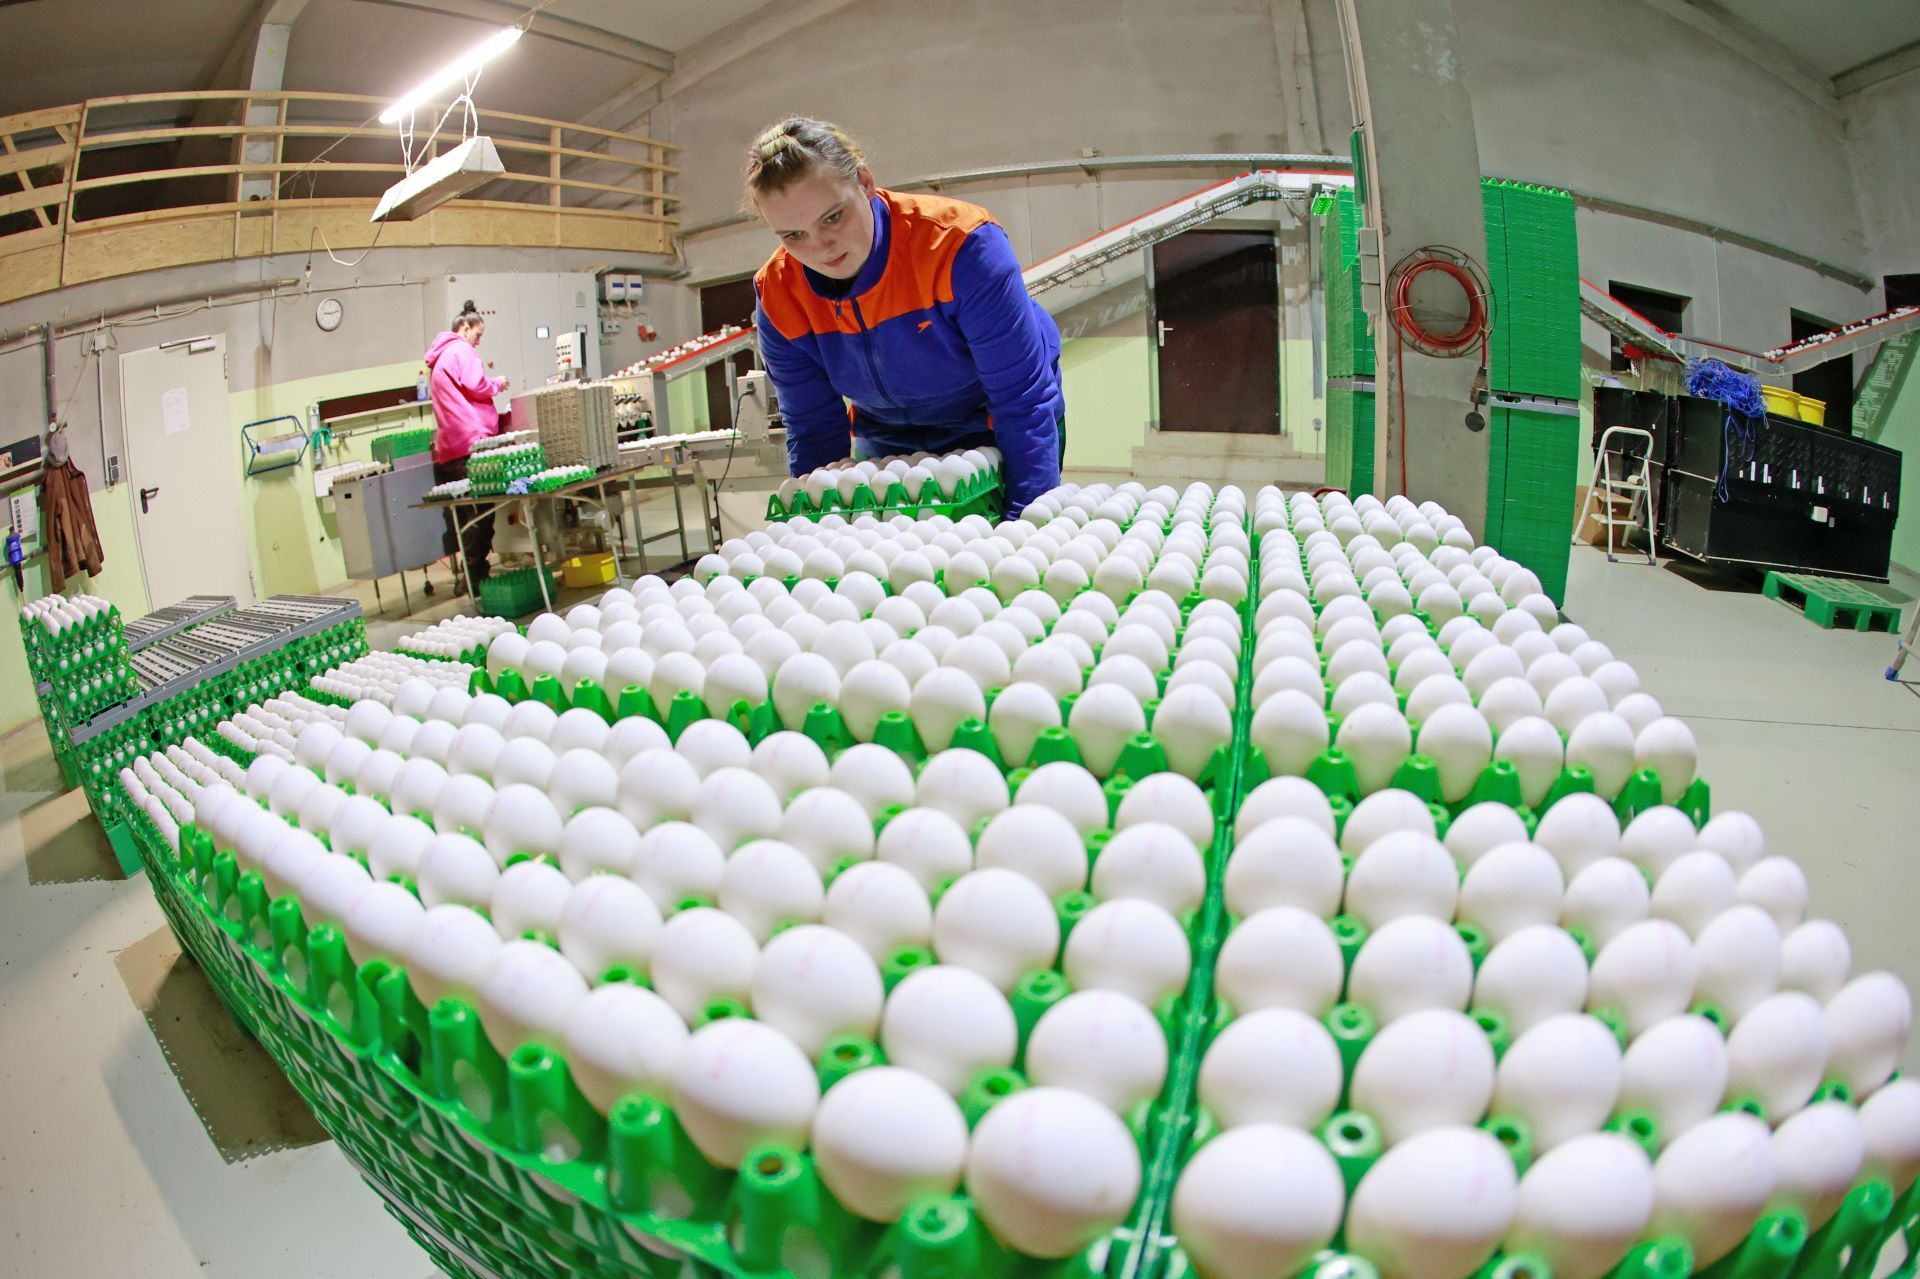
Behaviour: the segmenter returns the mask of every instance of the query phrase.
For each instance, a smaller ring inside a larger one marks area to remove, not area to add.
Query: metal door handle
[[[1172,331],[1172,327],[1163,322],[1158,322],[1158,342],[1159,346],[1164,347],[1167,334]]]
[[[141,509],[143,514],[149,513],[148,503],[150,498],[158,494],[160,490],[158,486],[149,488],[141,487],[140,492]]]

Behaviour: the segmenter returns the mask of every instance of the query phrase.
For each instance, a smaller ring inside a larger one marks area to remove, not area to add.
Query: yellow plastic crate
[[[588,588],[609,583],[615,578],[614,556],[609,552],[601,552],[572,558],[564,562],[561,567],[562,584],[570,588]]]

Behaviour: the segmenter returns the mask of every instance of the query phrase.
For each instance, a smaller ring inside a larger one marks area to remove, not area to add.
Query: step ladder
[[[1617,562],[1615,530],[1619,528],[1642,529],[1646,532],[1646,563],[1654,565],[1655,515],[1652,494],[1650,460],[1655,440],[1649,430],[1616,425],[1603,430],[1588,491],[1574,530],[1573,542],[1581,542],[1580,532],[1590,519],[1606,528],[1606,554],[1609,562]],[[1622,440],[1621,450],[1616,454],[1614,440]],[[1623,502],[1628,513],[1623,517],[1618,514]],[[1630,452],[1637,441],[1641,446],[1637,454]],[[1617,462],[1625,473],[1615,471]]]

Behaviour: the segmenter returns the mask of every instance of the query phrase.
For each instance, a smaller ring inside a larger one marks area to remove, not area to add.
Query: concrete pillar
[[[1437,359],[1401,345],[1384,310],[1384,286],[1392,287],[1396,264],[1424,246],[1445,246],[1464,254],[1483,270],[1487,255],[1476,136],[1452,0],[1337,0],[1354,117],[1358,123],[1366,202],[1360,246],[1363,296],[1376,347],[1376,484],[1382,494],[1400,491],[1403,466],[1410,498],[1437,501],[1465,522],[1478,541],[1484,532],[1487,495],[1488,443],[1484,409],[1471,403],[1479,355]],[[1430,331],[1449,331],[1465,318],[1469,300],[1457,286],[1430,272],[1414,286],[1413,303]],[[1469,409],[1477,410],[1478,428],[1468,425]]]

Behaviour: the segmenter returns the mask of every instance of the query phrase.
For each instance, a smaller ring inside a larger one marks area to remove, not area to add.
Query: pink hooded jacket
[[[451,331],[443,331],[435,338],[424,356],[431,373],[430,396],[437,424],[432,451],[434,462],[444,462],[468,456],[475,442],[499,433],[499,416],[492,399],[502,391],[505,380],[488,376],[475,347]]]

